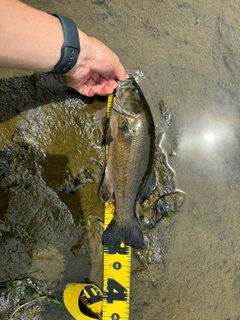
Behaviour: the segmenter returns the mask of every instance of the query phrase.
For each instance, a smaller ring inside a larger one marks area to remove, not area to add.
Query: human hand
[[[117,80],[125,80],[128,76],[117,55],[101,42],[93,37],[88,37],[86,34],[79,30],[79,34],[81,49],[76,65],[66,74],[62,76],[65,83],[80,93],[87,96],[102,95],[107,95],[112,93],[117,86]]]

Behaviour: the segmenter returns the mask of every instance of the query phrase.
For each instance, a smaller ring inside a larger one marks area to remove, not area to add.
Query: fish
[[[136,249],[144,249],[145,245],[143,234],[139,221],[136,215],[136,204],[141,203],[148,198],[156,186],[156,181],[154,168],[155,136],[155,128],[152,113],[145,97],[140,87],[134,77],[130,77],[123,81],[118,81],[118,86],[116,90],[112,104],[108,128],[105,135],[105,143],[109,145],[108,158],[103,179],[99,189],[99,197],[102,202],[105,202],[113,197],[115,201],[115,210],[113,218],[102,235],[102,242],[104,246],[117,246],[123,243]]]

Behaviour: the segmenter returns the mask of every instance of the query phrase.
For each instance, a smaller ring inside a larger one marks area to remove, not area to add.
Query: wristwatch
[[[49,72],[49,73],[62,75],[68,72],[73,68],[77,61],[80,51],[80,44],[77,26],[76,25],[73,20],[69,18],[59,14],[54,13],[50,15],[52,15],[56,17],[60,20],[62,27],[64,36],[64,40],[63,44],[61,48],[61,55],[59,60],[57,64],[55,65],[53,70]]]

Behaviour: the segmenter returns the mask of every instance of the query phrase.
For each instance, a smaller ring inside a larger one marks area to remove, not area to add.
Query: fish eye
[[[135,94],[139,94],[140,92],[138,88],[136,86],[135,88],[134,86],[133,91]]]

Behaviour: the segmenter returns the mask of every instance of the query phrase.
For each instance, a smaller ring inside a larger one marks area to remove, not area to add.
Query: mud
[[[164,183],[165,190],[180,189],[186,191],[186,200],[179,212],[161,219],[146,235],[147,251],[133,254],[131,290],[130,319],[203,320],[240,320],[239,291],[240,287],[239,248],[240,242],[239,197],[240,155],[239,132],[239,93],[240,65],[239,50],[240,40],[239,23],[240,5],[234,1],[177,1],[153,0],[140,3],[136,1],[58,1],[29,1],[25,2],[42,10],[61,13],[70,16],[83,31],[103,41],[116,52],[127,69],[143,69],[146,77],[141,86],[152,109],[156,125],[161,133],[160,146],[164,152],[159,159],[166,157],[168,164],[164,175],[160,177]],[[49,292],[61,300],[65,283],[81,281],[88,277],[102,288],[102,249],[101,242],[103,209],[97,194],[104,167],[104,151],[101,147],[106,101],[97,99],[84,99],[67,88],[57,76],[1,69],[0,94],[0,282],[26,276],[33,277],[44,292]],[[51,319],[72,319],[68,312],[62,308],[51,315]]]

